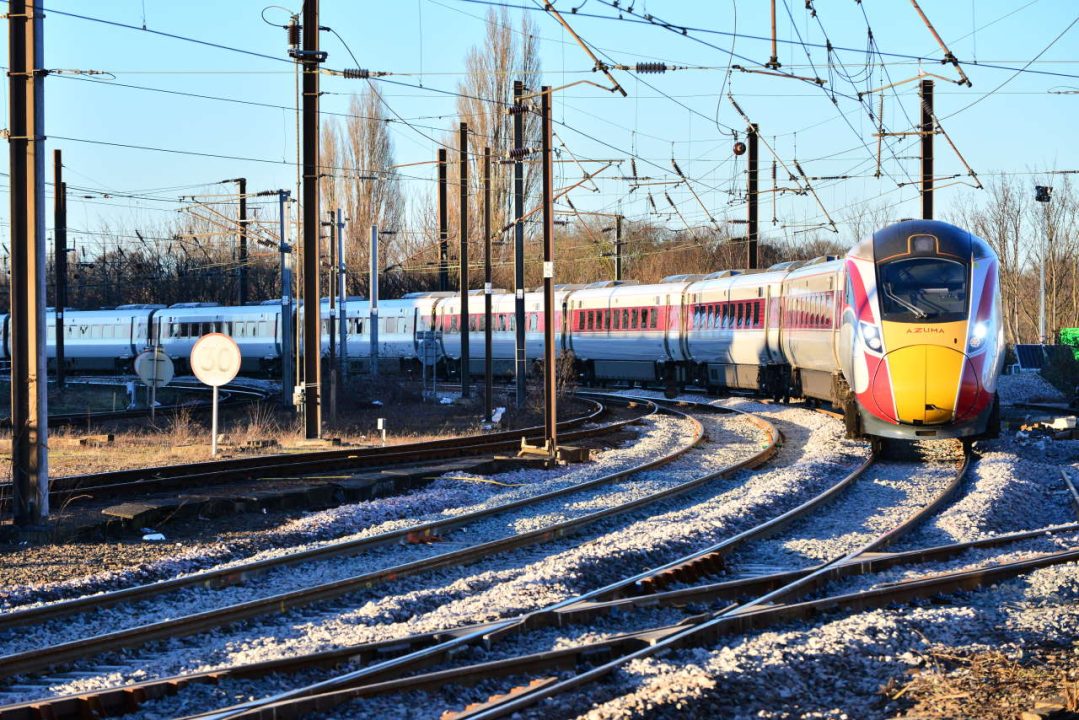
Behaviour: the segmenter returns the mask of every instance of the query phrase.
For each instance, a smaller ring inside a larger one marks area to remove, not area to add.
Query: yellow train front
[[[999,431],[999,407],[995,389],[1003,361],[1003,349],[997,257],[987,242],[958,227],[940,221],[912,220],[890,225],[854,247],[847,255],[844,271],[846,288],[836,354],[856,402],[859,434],[891,438],[975,438],[993,436]]]

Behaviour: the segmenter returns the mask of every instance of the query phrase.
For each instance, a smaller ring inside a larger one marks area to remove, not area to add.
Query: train
[[[785,401],[794,398],[828,402],[843,415],[848,436],[897,439],[994,437],[1000,427],[996,384],[1004,359],[997,258],[989,244],[964,229],[940,221],[910,220],[888,225],[854,246],[845,256],[786,262],[761,270],[730,269],[704,274],[670,276],[655,284],[615,281],[555,286],[554,336],[557,350],[571,360],[582,384],[636,383],[677,390],[691,384],[717,392],[743,391]],[[284,317],[280,300],[245,306],[186,303],[175,305],[127,305],[108,310],[66,310],[64,323],[65,364],[71,371],[127,371],[138,352],[157,344],[184,370],[194,341],[208,332],[228,333],[241,348],[243,373],[275,373],[289,353],[282,345],[282,322],[302,323],[302,309]],[[396,300],[380,300],[377,314],[380,369],[413,372],[428,364],[447,374],[483,374],[485,357],[483,291],[472,291],[468,319],[462,318],[460,294],[443,292],[412,293]],[[516,356],[515,294],[492,291],[492,363],[497,374],[513,374]],[[348,298],[345,304],[346,356],[355,370],[364,371],[370,359],[371,307],[365,298]],[[531,367],[542,361],[545,323],[542,292],[524,293],[526,360]],[[330,304],[322,300],[322,355],[329,353]],[[55,317],[47,313],[48,363],[55,364]],[[468,322],[470,368],[461,368],[462,323]],[[8,319],[3,317],[3,348],[10,354]]]

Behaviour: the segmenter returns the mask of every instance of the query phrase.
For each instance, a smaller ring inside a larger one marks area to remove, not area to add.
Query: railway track
[[[392,577],[397,577],[452,563],[461,564],[492,553],[567,536],[601,521],[689,492],[717,479],[729,476],[740,469],[760,464],[775,453],[780,439],[774,427],[749,415],[748,418],[765,437],[744,459],[715,471],[702,474],[642,497],[583,515],[570,521],[547,526],[511,537],[448,553],[420,562],[393,567],[332,587],[314,588],[300,596],[270,598],[262,604],[261,611],[277,611],[327,598]],[[242,608],[231,608],[229,616],[205,616],[140,629],[134,633],[118,633],[110,637],[97,637],[0,659],[0,673],[6,675],[29,672],[115,647],[141,643],[156,637],[174,637],[190,628],[207,623],[220,624],[251,615],[259,609],[250,604]],[[16,624],[34,623],[61,617],[109,602],[121,603],[147,597],[155,592],[176,589],[177,585],[158,584],[154,587],[124,591],[117,595],[57,604],[0,619],[8,629]],[[703,434],[698,422],[693,442],[662,458],[586,483],[545,494],[526,503],[533,506],[535,500],[563,496],[570,498],[586,487],[610,483],[672,461],[701,441]],[[413,527],[390,536],[383,536],[364,542],[370,545],[400,541],[404,537],[428,537],[465,523],[470,517]],[[269,564],[248,568],[234,568],[184,581],[185,585],[235,581],[269,569]],[[362,542],[326,548],[327,555],[360,552]],[[288,563],[310,562],[313,555],[292,556]],[[702,411],[725,415],[731,413],[720,409],[710,408]],[[506,505],[484,514],[505,511]],[[677,410],[667,409],[668,413],[682,414]],[[512,504],[523,507],[526,500]]]
[[[743,462],[686,482],[675,483],[652,494],[579,515],[571,520],[542,527],[342,580],[192,616],[44,648],[0,658],[0,674],[7,676],[39,670],[114,648],[143,644],[154,639],[176,637],[267,613],[275,613],[335,597],[385,581],[442,567],[453,567],[508,550],[565,537],[597,523],[661,500],[681,495],[747,465],[762,462],[774,452],[779,436],[769,429],[768,440]],[[478,520],[517,508],[529,507],[558,498],[573,500],[585,490],[612,483],[673,461],[701,441],[704,434],[696,421],[692,440],[664,455],[632,468],[529,498],[454,518],[423,524],[355,542],[334,544],[277,561],[245,567],[235,567],[183,580],[183,585],[236,582],[279,566],[311,563],[316,557],[334,557],[361,552],[378,546],[436,537],[451,530],[474,525]],[[104,604],[124,603],[177,589],[176,580],[150,587],[130,589],[111,596],[101,596],[0,616],[7,627],[62,617]]]
[[[538,426],[469,437],[455,437],[383,447],[337,449],[235,458],[178,465],[137,468],[83,475],[57,477],[50,480],[50,501],[58,506],[73,495],[95,500],[114,498],[133,499],[156,491],[187,490],[209,484],[288,477],[346,469],[357,470],[506,451],[518,448],[522,438],[532,442],[542,439],[543,429]],[[576,441],[598,436],[622,427],[633,419],[585,429],[580,426],[599,422],[606,412],[606,406],[591,400],[591,410],[581,415],[558,424],[567,441]],[[0,483],[0,513],[9,510],[10,483]]]
[[[837,577],[869,572],[888,563],[878,555],[871,563],[863,558],[903,536],[943,505],[959,486],[970,467],[971,457],[965,453],[963,463],[930,501],[898,523],[844,554],[806,570],[670,592],[662,590],[672,582],[690,583],[715,571],[733,549],[774,534],[839,496],[879,460],[874,456],[812,500],[713,546],[550,607],[501,622],[396,641],[392,651],[405,653],[396,659],[377,661],[390,647],[376,644],[366,648],[352,648],[352,660],[359,656],[371,663],[362,669],[258,701],[195,716],[202,718],[268,718],[293,717],[330,709],[357,697],[443,687],[449,683],[468,683],[506,675],[532,680],[459,712],[448,710],[442,718],[502,717],[546,698],[577,688],[629,662],[671,647],[682,647],[718,633],[749,629],[756,624],[791,618],[791,607],[803,612],[844,607],[850,598],[837,597],[798,603],[799,598]],[[687,603],[737,598],[736,604],[726,603],[722,609],[686,619],[683,623],[630,633],[578,648],[512,656],[496,661],[405,676],[433,664],[453,664],[454,656],[474,644],[490,649],[497,640],[542,628],[582,622],[603,613],[666,605],[683,606]],[[909,584],[868,596],[886,605],[905,593],[937,593],[950,585],[929,583],[915,587]],[[895,562],[959,553],[977,543],[932,551],[888,555]],[[1007,573],[998,569],[966,575],[955,581],[959,587],[979,584],[977,578],[1000,578]],[[1075,555],[1066,553],[1043,562],[1066,562]],[[532,676],[554,670],[556,675]]]
[[[427,633],[321,653],[169,678],[82,695],[0,708],[0,718],[83,717],[86,713],[121,714],[145,702],[198,684],[362,663],[364,668],[275,696],[197,717],[292,717],[331,709],[351,700],[511,677],[519,685],[472,707],[450,710],[446,717],[499,717],[593,681],[631,661],[668,649],[706,644],[723,635],[838,610],[852,612],[964,589],[973,589],[1047,565],[1076,561],[1076,551],[1051,552],[1024,561],[881,585],[870,590],[802,599],[839,578],[872,574],[888,568],[944,560],[974,549],[1002,546],[1046,535],[1046,529],[971,542],[903,552],[878,552],[934,513],[958,486],[971,461],[966,455],[963,466],[926,506],[846,554],[807,568],[670,589],[671,583],[693,583],[714,573],[735,550],[777,534],[852,488],[857,479],[878,462],[874,457],[804,504],[712,546],[549,607],[506,620]],[[687,618],[681,623],[626,632],[573,648],[511,655],[496,661],[461,665],[471,647],[496,647],[499,640],[547,627],[570,627],[611,613],[630,614],[647,608],[681,608],[703,604],[721,608]],[[1048,533],[1079,532],[1079,524],[1049,530]],[[459,665],[423,673],[422,668],[442,663]]]

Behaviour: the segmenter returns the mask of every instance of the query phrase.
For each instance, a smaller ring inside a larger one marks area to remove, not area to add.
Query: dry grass
[[[57,428],[50,431],[50,477],[95,473],[121,469],[199,462],[210,459],[210,417],[185,408],[157,415],[156,426],[143,419],[109,426]],[[385,379],[376,386],[367,382],[342,389],[342,407],[335,425],[324,416],[325,437],[339,438],[345,445],[366,446],[381,444],[376,420],[384,417],[388,431],[387,444],[400,444],[482,432],[482,387],[474,388],[472,400],[446,405],[422,401],[417,384]],[[311,444],[305,442],[300,418],[270,403],[222,409],[219,427],[221,442],[219,457],[312,450]],[[542,384],[533,382],[539,395],[538,413],[506,414],[505,425],[519,427],[542,423]],[[78,444],[81,437],[106,432],[114,434],[113,443],[84,446]],[[1,453],[0,474],[10,474],[10,453]],[[560,404],[560,417],[570,414],[579,407],[568,402]],[[495,404],[512,408],[512,398],[500,394],[495,397]],[[371,400],[380,400],[383,406],[372,406]]]
[[[908,719],[951,719],[1014,720],[1026,712],[1037,712],[1055,720],[1079,720],[1079,649],[1037,650],[1017,660],[998,651],[961,653],[948,649],[938,649],[925,654],[925,669],[913,671],[913,678],[906,684],[895,683],[881,690],[890,699],[909,703],[909,709],[897,717]]]

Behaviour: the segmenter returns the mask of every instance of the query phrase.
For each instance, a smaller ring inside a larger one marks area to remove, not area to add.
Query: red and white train
[[[783,263],[763,271],[723,271],[703,276],[675,276],[653,285],[598,283],[581,288],[560,287],[556,297],[556,341],[560,350],[571,353],[585,382],[633,381],[674,386],[693,384],[721,390],[742,390],[777,398],[801,397],[827,401],[844,412],[849,434],[896,438],[972,438],[995,434],[1000,422],[995,386],[1003,361],[997,258],[988,243],[968,232],[943,222],[914,220],[890,225],[854,247],[843,259],[823,257],[806,262]],[[513,296],[505,293],[493,298],[494,359],[504,368],[513,362]],[[442,331],[442,349],[450,362],[460,360],[459,298],[447,297],[435,303],[433,327]],[[542,356],[543,318],[540,294],[526,294],[528,357]],[[483,367],[483,314],[471,314],[470,355],[474,374]]]
[[[994,434],[999,423],[996,384],[1003,360],[997,259],[986,241],[944,222],[913,220],[890,225],[854,247],[845,257],[783,263],[762,271],[726,270],[707,275],[675,276],[655,284],[601,282],[586,286],[559,286],[556,291],[555,341],[559,351],[571,354],[584,383],[635,382],[675,388],[692,384],[719,391],[740,390],[775,398],[808,398],[830,402],[844,413],[849,435],[897,438],[974,438]],[[292,353],[281,346],[282,305],[271,302],[237,308],[190,303],[177,306],[126,306],[107,311],[66,310],[65,317],[65,363],[72,369],[125,370],[139,350],[157,343],[183,368],[195,339],[208,332],[223,332],[235,338],[243,355],[243,372],[274,372]],[[421,361],[418,331],[437,330],[437,365],[456,373],[461,370],[460,297],[453,293],[418,293],[378,304],[380,367],[415,368]],[[492,295],[493,365],[500,375],[514,372],[516,330],[513,294],[501,292]],[[346,304],[347,357],[361,371],[370,355],[370,306],[365,299],[350,298]],[[541,293],[525,293],[526,359],[531,365],[543,358],[544,318]],[[470,372],[481,375],[485,363],[483,298],[474,290],[469,319]],[[323,356],[329,347],[329,305],[323,300]],[[55,362],[53,315],[47,314],[49,363]],[[4,352],[10,352],[7,317],[2,322]]]

